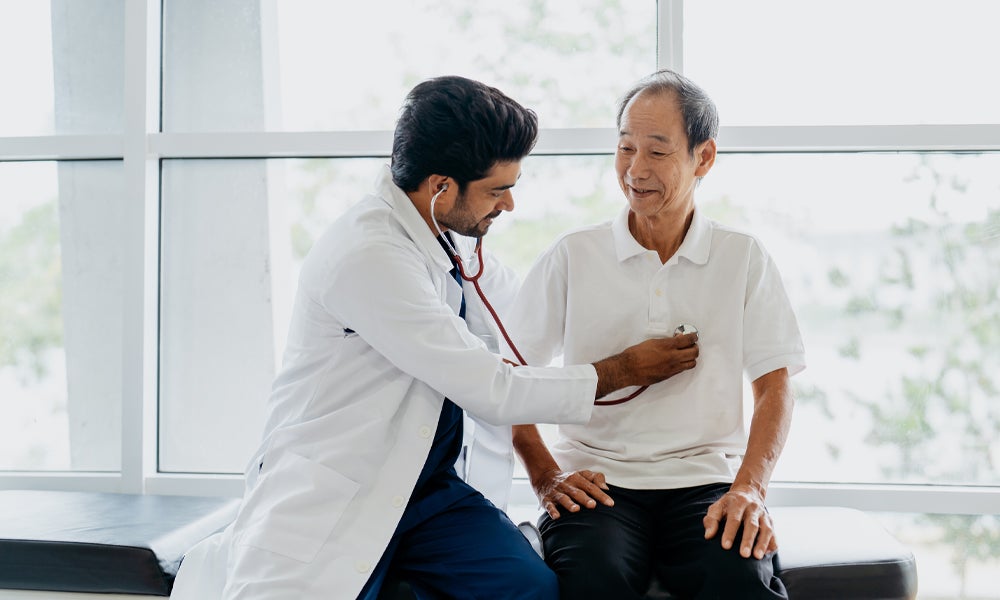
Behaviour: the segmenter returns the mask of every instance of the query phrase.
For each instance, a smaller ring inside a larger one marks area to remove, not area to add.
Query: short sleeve
[[[745,373],[750,382],[776,369],[786,368],[790,376],[805,369],[805,351],[795,313],[785,290],[781,276],[773,260],[756,239],[752,241],[748,258],[748,271],[744,318],[743,352]]]

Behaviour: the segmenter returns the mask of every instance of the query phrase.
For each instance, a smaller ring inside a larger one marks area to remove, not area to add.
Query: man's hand
[[[582,505],[590,509],[596,508],[598,501],[607,506],[613,506],[613,501],[603,490],[608,490],[603,473],[586,470],[567,472],[554,469],[543,473],[531,482],[540,503],[552,519],[558,519],[560,515],[558,508],[560,506],[571,512],[579,511]]]
[[[711,539],[718,533],[721,522],[726,522],[721,537],[722,547],[728,550],[733,547],[738,528],[743,525],[743,533],[739,551],[741,556],[748,559],[752,553],[755,558],[762,559],[766,553],[778,550],[773,528],[773,521],[765,509],[762,495],[753,489],[745,488],[739,489],[733,488],[710,507],[703,521],[705,528],[705,539]]]
[[[694,368],[699,353],[697,332],[677,335],[667,338],[657,338],[649,339],[627,348],[620,353],[604,359],[593,364],[598,375],[596,398],[600,398],[615,390],[630,386],[655,384],[686,370]]]

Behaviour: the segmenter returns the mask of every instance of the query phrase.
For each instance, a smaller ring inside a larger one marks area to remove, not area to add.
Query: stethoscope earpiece
[[[448,183],[442,183],[438,191],[432,197],[430,203],[430,217],[437,235],[443,240],[453,258],[462,278],[466,281],[474,283],[478,286],[478,280],[482,275],[484,267],[482,256],[482,237],[478,238],[475,247],[475,255],[478,259],[478,264],[479,268],[477,274],[471,277],[466,274],[465,265],[457,249],[452,243],[448,236],[445,235],[437,221],[434,212],[436,202],[440,195],[448,189]]]

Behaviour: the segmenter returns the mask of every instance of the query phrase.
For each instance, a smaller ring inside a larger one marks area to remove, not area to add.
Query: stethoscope
[[[443,184],[440,190],[432,196],[430,203],[430,210],[431,220],[439,236],[444,242],[449,251],[462,279],[467,282],[472,283],[479,297],[488,311],[521,366],[527,366],[527,363],[511,339],[498,314],[487,298],[479,283],[484,270],[484,263],[482,255],[482,237],[477,238],[474,252],[478,263],[478,271],[471,277],[467,275],[464,262],[457,249],[441,229],[436,220],[434,213],[435,204],[439,196],[448,189],[448,184]],[[610,400],[595,400],[594,404],[598,406],[611,406],[625,403],[637,397],[650,386],[646,385],[638,388],[630,394],[621,398]],[[681,324],[675,330],[673,334],[696,333],[698,329],[691,325]]]

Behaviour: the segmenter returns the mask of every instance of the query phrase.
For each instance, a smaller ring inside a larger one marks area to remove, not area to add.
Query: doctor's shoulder
[[[397,220],[392,216],[392,208],[379,197],[370,195],[350,207],[324,230],[306,255],[306,260],[316,257],[323,258],[350,253],[355,250],[362,250],[369,245],[379,243],[380,238],[395,238],[405,234]]]

